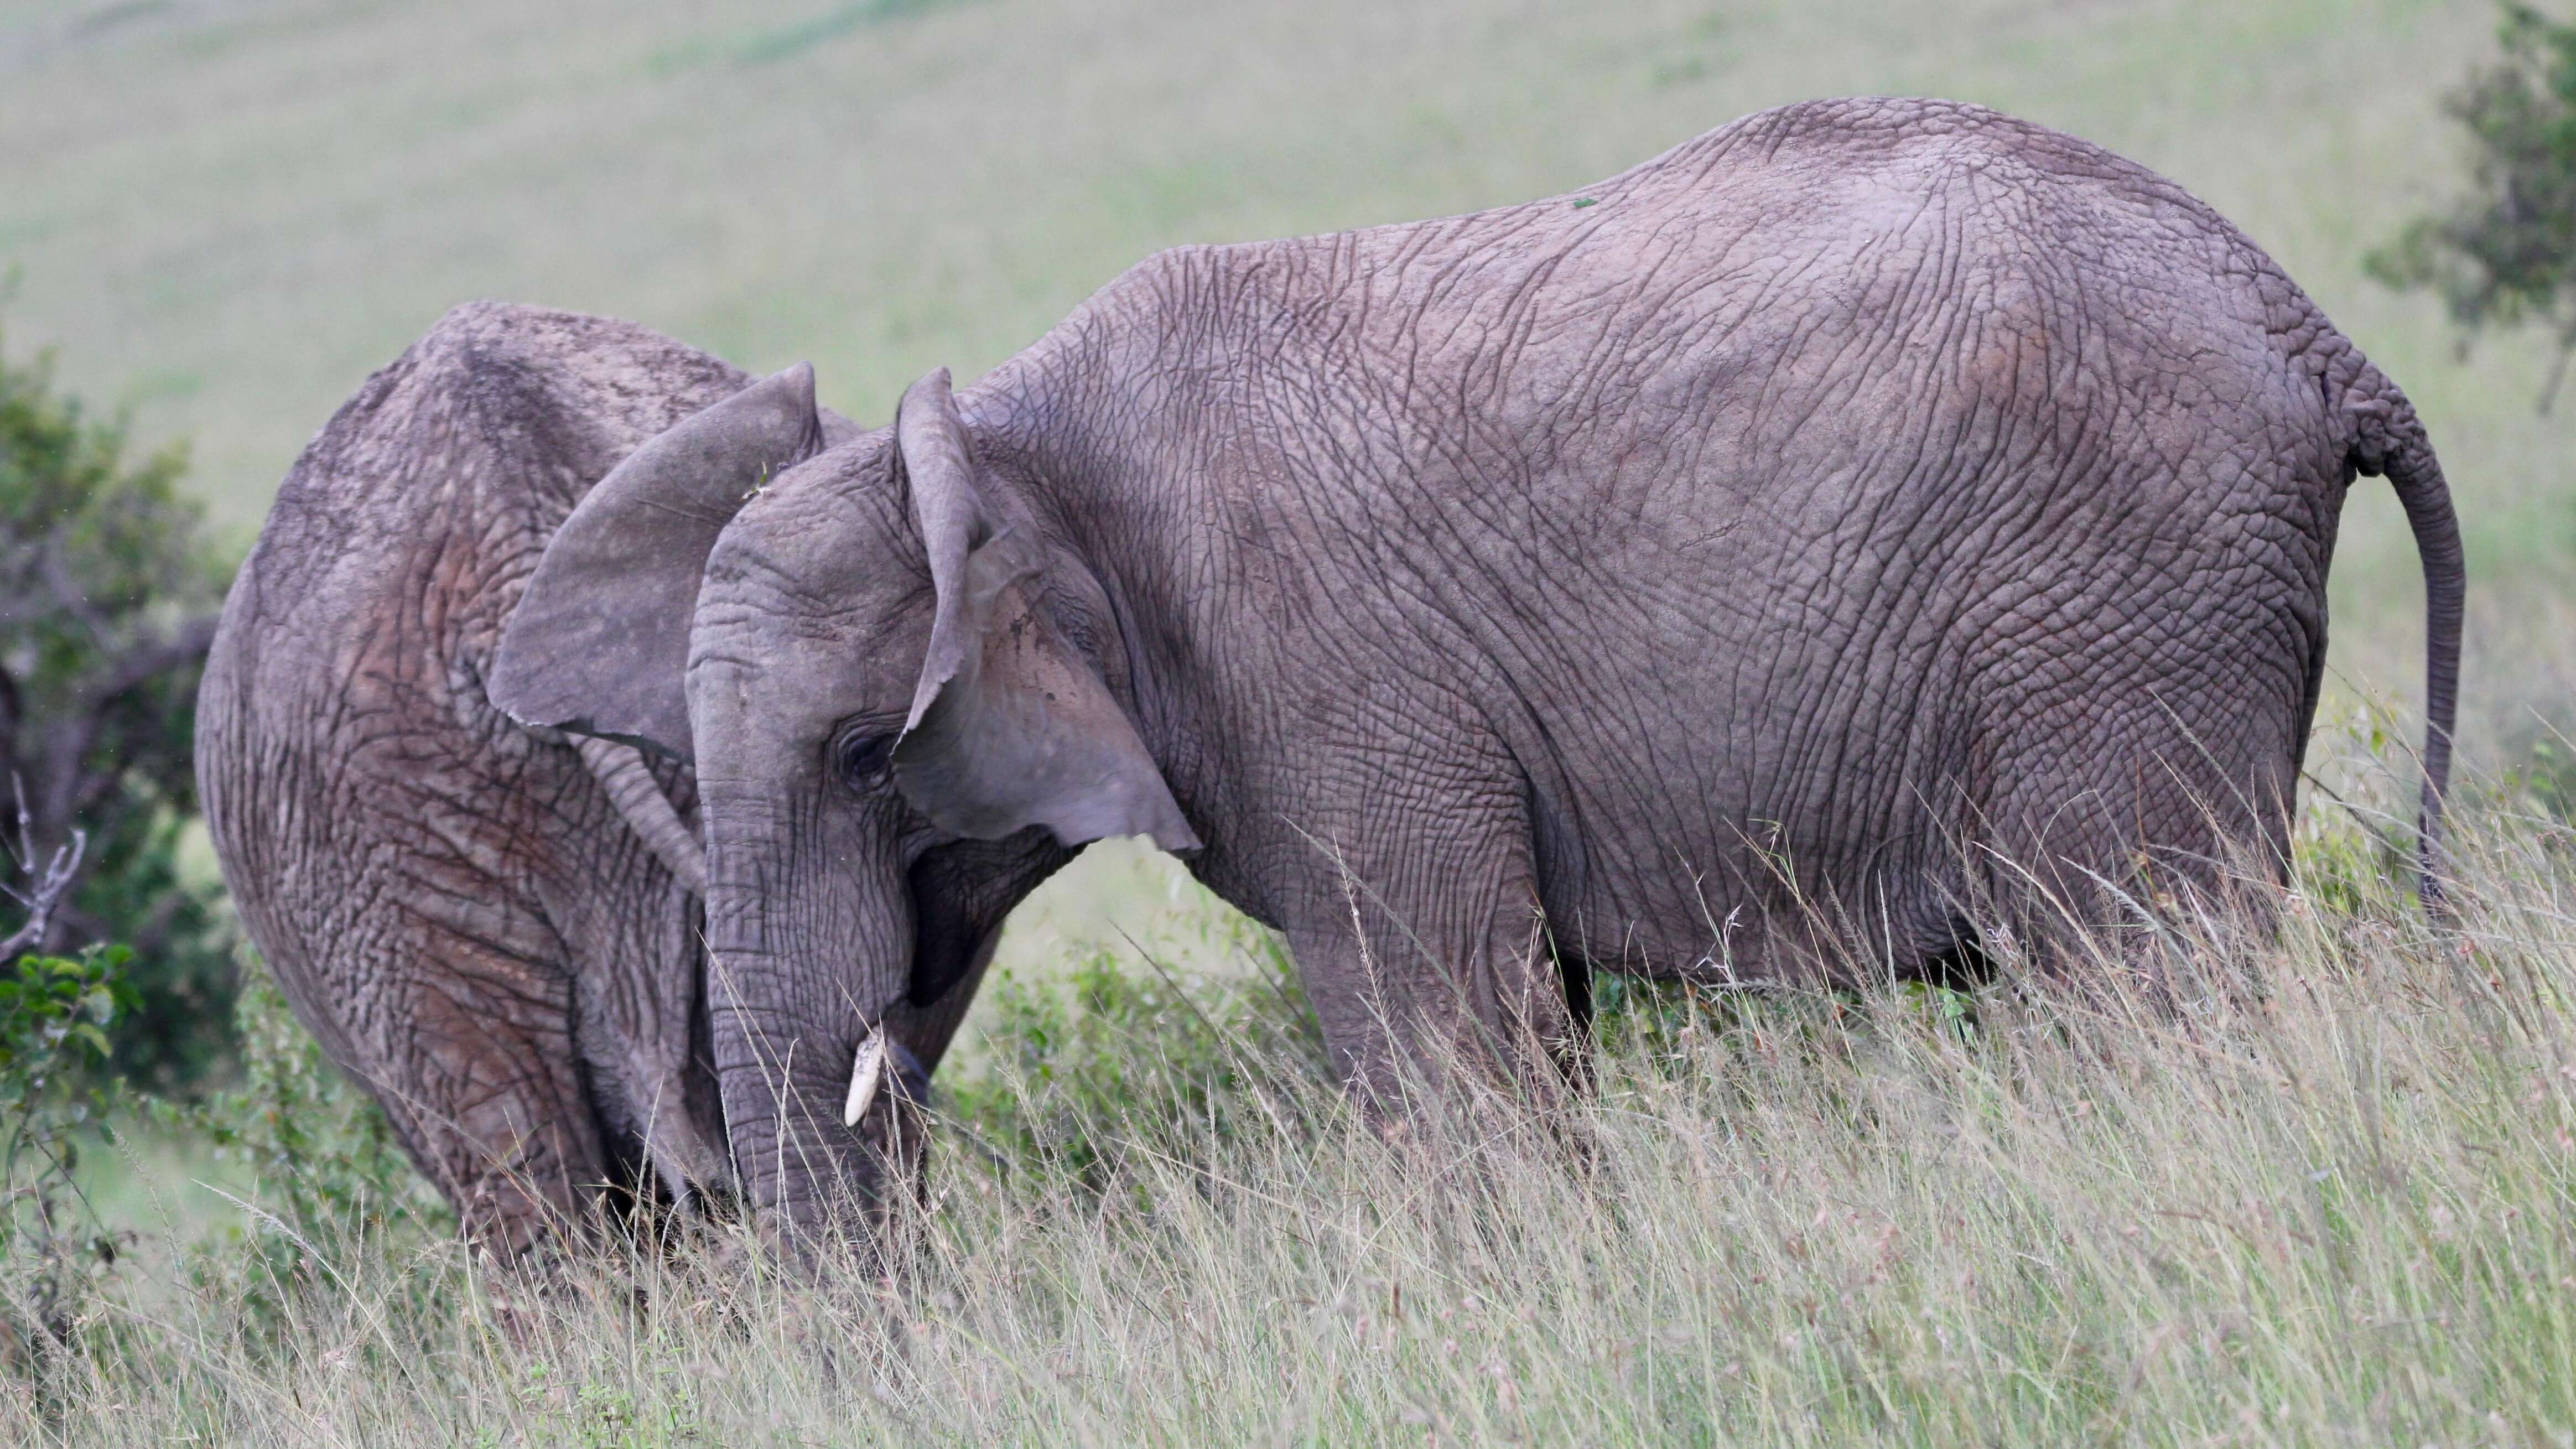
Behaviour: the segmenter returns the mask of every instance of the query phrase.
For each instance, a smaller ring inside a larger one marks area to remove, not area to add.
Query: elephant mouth
[[[907,886],[914,904],[914,950],[905,993],[908,1003],[915,1008],[927,1007],[941,1000],[968,975],[988,924],[955,902],[951,883],[953,867],[935,857],[925,857],[908,872]]]

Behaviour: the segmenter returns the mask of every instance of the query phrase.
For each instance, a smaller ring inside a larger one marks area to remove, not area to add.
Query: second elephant
[[[584,1230],[636,1195],[685,1200],[734,1188],[711,1053],[694,781],[685,765],[615,742],[515,724],[486,698],[493,653],[530,573],[578,500],[656,463],[649,441],[725,398],[777,425],[763,439],[734,439],[721,472],[749,486],[857,430],[813,406],[810,374],[799,371],[758,384],[723,362],[627,323],[482,303],[457,309],[343,406],[295,464],[231,593],[199,695],[198,775],[215,847],[244,922],[292,1005],[337,1062],[380,1101],[411,1157],[487,1247],[514,1253]],[[913,1017],[909,1033],[933,1059],[963,1005],[959,1000]]]

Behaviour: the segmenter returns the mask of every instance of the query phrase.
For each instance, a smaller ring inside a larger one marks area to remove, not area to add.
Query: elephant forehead
[[[735,669],[844,695],[867,690],[882,675],[907,687],[928,647],[933,597],[925,582],[917,591],[919,598],[889,597],[856,588],[834,596],[816,597],[769,588],[755,579],[725,590],[711,582],[701,596],[692,633],[691,675],[708,670]]]
[[[886,506],[885,489],[864,470],[854,477],[808,465],[789,473],[747,503],[720,536],[709,557],[701,594],[702,602],[857,626],[900,605],[912,593],[928,586],[929,574],[918,539],[900,510]]]
[[[850,528],[819,539],[786,530],[743,540],[729,559],[712,559],[692,630],[688,686],[692,716],[699,729],[728,734],[741,727],[780,737],[826,732],[840,720],[876,713],[902,716],[927,649],[934,599],[928,580],[900,566],[868,568]]]

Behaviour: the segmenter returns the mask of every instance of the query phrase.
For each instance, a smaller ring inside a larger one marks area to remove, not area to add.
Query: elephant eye
[[[843,735],[835,747],[836,764],[844,783],[854,790],[864,790],[881,782],[888,771],[898,736],[891,732],[868,732],[854,730]]]

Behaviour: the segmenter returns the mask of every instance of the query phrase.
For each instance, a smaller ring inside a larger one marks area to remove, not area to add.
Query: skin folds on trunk
[[[812,668],[792,668],[746,647],[786,615],[734,611],[734,587],[769,570],[720,546],[711,563],[693,641],[692,725],[699,742],[710,881],[708,922],[715,1052],[735,1161],[750,1202],[791,1241],[821,1235],[868,1237],[889,1161],[902,1179],[917,1171],[928,1080],[969,1005],[1008,908],[1070,855],[1040,842],[935,842],[888,799],[858,800],[834,780],[828,796],[814,776],[834,723],[820,718],[777,729],[810,703],[829,703],[817,672],[865,667],[865,655],[834,649],[829,632],[816,632]],[[847,1123],[859,1046],[874,1040],[883,1052],[884,1071],[868,1111]]]

